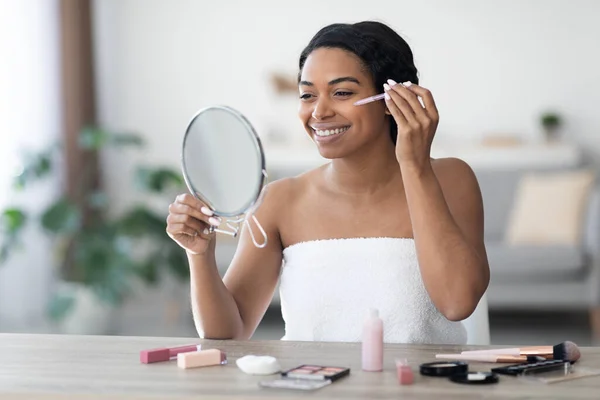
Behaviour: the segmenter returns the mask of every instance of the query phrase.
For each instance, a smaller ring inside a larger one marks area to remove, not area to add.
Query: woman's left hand
[[[430,149],[439,121],[438,111],[433,98],[429,90],[409,82],[398,84],[390,79],[384,86],[387,108],[397,123],[398,129],[398,134],[396,148],[396,157],[401,167],[407,165],[421,170],[430,166]],[[419,100],[419,96],[423,101],[423,106]]]

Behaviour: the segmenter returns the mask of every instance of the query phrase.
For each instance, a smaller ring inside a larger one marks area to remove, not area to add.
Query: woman
[[[206,230],[209,224],[218,225],[220,221],[200,202],[188,194],[179,196],[169,209],[167,233],[187,251],[190,266],[192,306],[196,327],[201,337],[220,339],[250,339],[269,305],[280,276],[280,294],[287,340],[360,341],[361,326],[369,308],[378,308],[385,325],[385,342],[465,343],[467,338],[461,322],[473,312],[489,283],[489,269],[483,239],[483,207],[477,180],[468,165],[457,159],[430,159],[430,148],[438,123],[438,112],[431,93],[419,85],[411,49],[399,35],[382,23],[363,22],[355,24],[333,24],[318,32],[299,57],[299,118],[321,154],[332,162],[301,175],[272,182],[256,215],[270,238],[266,248],[256,249],[245,230],[241,234],[238,248],[226,275],[221,280],[215,263],[215,237]],[[385,91],[386,99],[356,107],[356,101]]]

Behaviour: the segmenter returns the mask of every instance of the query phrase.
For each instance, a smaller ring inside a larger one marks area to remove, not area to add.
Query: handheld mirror
[[[241,225],[246,224],[254,245],[261,248],[267,245],[267,236],[253,212],[260,204],[267,177],[264,154],[261,142],[252,125],[241,113],[229,107],[223,106],[211,106],[200,110],[191,120],[184,135],[182,154],[182,170],[184,179],[190,192],[212,210],[216,216],[223,218],[229,230],[218,228],[211,226],[209,231],[222,233],[237,237]],[[253,220],[264,239],[262,243],[258,243],[249,223],[249,217]]]

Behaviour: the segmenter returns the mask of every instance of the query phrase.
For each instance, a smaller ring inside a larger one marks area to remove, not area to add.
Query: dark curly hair
[[[376,88],[381,88],[388,78],[401,82],[409,81],[418,85],[418,72],[414,63],[412,51],[404,39],[388,26],[382,23],[374,21],[364,21],[359,23],[349,24],[338,23],[329,25],[321,29],[312,39],[300,55],[298,81],[300,81],[300,76],[307,57],[315,50],[321,48],[337,48],[345,50],[354,54],[360,58],[365,68],[371,75]],[[395,145],[397,138],[397,126],[392,117],[390,134]]]

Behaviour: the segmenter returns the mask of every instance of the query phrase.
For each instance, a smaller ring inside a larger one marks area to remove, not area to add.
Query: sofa
[[[526,171],[518,170],[476,171],[483,198],[485,214],[485,239],[491,274],[491,279],[487,294],[490,310],[589,310],[595,337],[600,337],[600,270],[600,185],[595,184],[586,196],[581,228],[581,243],[576,245],[511,245],[506,242],[506,232],[515,201],[520,179]],[[552,173],[557,171],[534,171],[538,173]]]

